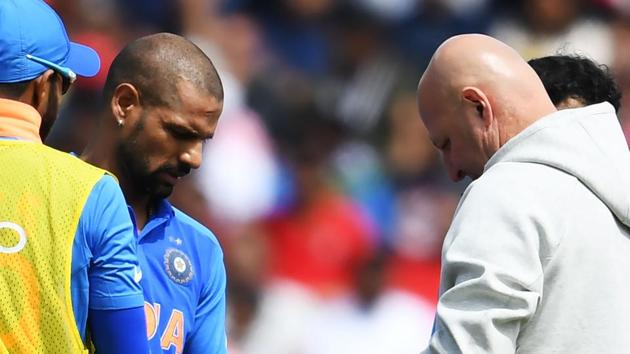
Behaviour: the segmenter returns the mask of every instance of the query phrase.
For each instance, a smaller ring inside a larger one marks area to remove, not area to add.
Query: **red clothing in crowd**
[[[320,198],[303,211],[272,218],[267,225],[267,230],[270,240],[270,259],[272,276],[299,282],[324,295],[330,295],[353,287],[353,274],[358,264],[372,253],[374,246],[372,230],[369,222],[351,201],[340,195],[327,195]]]

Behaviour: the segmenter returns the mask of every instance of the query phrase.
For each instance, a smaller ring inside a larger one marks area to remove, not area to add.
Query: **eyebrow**
[[[168,121],[170,122],[165,122],[166,126],[170,128],[174,128],[184,130],[186,134],[190,134],[192,136],[203,139],[211,139],[214,137],[214,133],[209,133],[211,134],[206,135],[190,126],[185,124],[182,124],[176,121]]]

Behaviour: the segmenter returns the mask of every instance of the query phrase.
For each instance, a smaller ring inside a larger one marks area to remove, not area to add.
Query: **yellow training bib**
[[[53,149],[41,144],[22,141],[0,140],[0,353],[81,353],[85,351],[74,317],[70,293],[72,245],[81,213],[91,190],[105,172],[65,153]]]

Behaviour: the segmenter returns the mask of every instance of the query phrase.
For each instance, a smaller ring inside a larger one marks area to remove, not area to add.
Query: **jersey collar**
[[[35,108],[27,104],[18,101],[0,98],[0,136],[5,137],[11,137],[34,142],[41,143],[41,139],[39,133],[42,118]]]
[[[150,215],[149,220],[145,226],[141,231],[139,235],[141,239],[150,233],[154,229],[163,224],[168,222],[174,215],[174,209],[170,203],[167,199],[163,199],[156,203],[156,207],[154,213]]]

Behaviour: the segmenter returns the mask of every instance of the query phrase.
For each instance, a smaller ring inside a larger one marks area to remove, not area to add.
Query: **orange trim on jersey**
[[[0,137],[12,137],[26,140],[41,143],[41,139],[39,133],[42,118],[35,108],[27,104],[18,101],[0,98]]]

